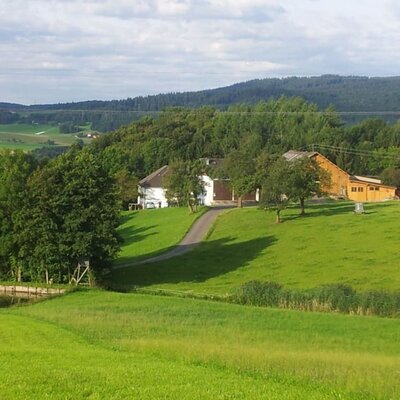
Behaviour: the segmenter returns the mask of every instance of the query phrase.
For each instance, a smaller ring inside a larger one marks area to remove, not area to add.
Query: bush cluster
[[[249,305],[275,307],[300,310],[336,312],[361,315],[373,315],[391,317],[400,317],[400,292],[368,291],[362,292],[358,292],[350,286],[345,284],[337,284],[325,285],[317,288],[305,290],[283,288],[280,284],[273,282],[250,281],[241,286],[230,298],[231,302]]]

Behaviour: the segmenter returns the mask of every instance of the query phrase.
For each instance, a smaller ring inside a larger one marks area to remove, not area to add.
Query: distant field
[[[79,292],[33,305],[0,311],[0,391],[2,399],[191,399],[265,399],[274,400],[303,399],[344,399],[356,400],[400,398],[399,372],[400,368],[400,321],[381,318],[361,317],[267,309],[187,299],[94,291]]]
[[[400,202],[365,204],[366,215],[353,215],[354,203],[339,202],[322,205],[309,206],[307,217],[299,217],[297,208],[284,211],[284,223],[278,225],[274,223],[274,214],[254,208],[234,210],[220,216],[210,237],[193,251],[177,258],[162,262],[138,266],[114,272],[113,278],[116,283],[128,287],[132,285],[179,290],[220,294],[229,293],[249,280],[276,281],[287,287],[310,288],[331,283],[346,283],[360,290],[397,290],[400,286],[400,262],[398,256],[399,241],[398,234],[398,217],[400,210]],[[153,237],[155,244],[158,236]]]
[[[35,124],[0,124],[0,148],[5,148],[29,150],[49,145],[48,140],[53,141],[55,145],[68,146],[75,142],[78,139],[72,134],[60,134],[58,126]],[[84,141],[88,141],[86,138]]]
[[[194,221],[206,211],[206,208],[201,208],[196,214],[189,214],[187,208],[165,208],[161,209],[153,209],[129,212],[122,213],[122,223],[117,230],[124,239],[121,252],[115,263],[117,265],[128,263],[133,263],[142,259],[151,257],[166,251],[178,243],[183,237]]]

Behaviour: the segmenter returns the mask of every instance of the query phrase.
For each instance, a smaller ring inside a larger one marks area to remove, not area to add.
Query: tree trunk
[[[22,280],[21,273],[21,269],[18,265],[16,273],[17,277],[17,282],[21,282]]]
[[[243,208],[243,205],[242,196],[238,196],[237,203],[237,207],[239,208]]]
[[[305,200],[304,198],[300,198],[300,206],[301,210],[300,215],[304,215],[305,213]]]
[[[277,224],[281,223],[280,214],[281,210],[279,209],[277,209],[276,214],[276,222]]]
[[[49,284],[49,274],[47,268],[45,270],[45,276],[46,284]]]
[[[190,211],[190,213],[192,213],[193,215],[194,211],[193,206],[190,200],[188,200],[187,204]]]

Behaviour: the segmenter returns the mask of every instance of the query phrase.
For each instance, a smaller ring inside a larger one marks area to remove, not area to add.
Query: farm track
[[[113,269],[118,269],[132,267],[130,266],[145,264],[162,261],[185,254],[197,246],[206,236],[218,216],[225,211],[231,208],[230,206],[221,206],[212,208],[203,215],[193,224],[180,243],[172,249],[162,254],[136,262],[118,265],[113,267]]]

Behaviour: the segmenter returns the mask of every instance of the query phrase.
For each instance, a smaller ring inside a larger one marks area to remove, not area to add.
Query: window
[[[358,187],[358,192],[363,192],[363,187]]]
[[[381,189],[379,187],[375,187],[375,191],[379,191]]]
[[[351,191],[354,192],[358,191],[357,190],[357,188],[355,187],[351,187]]]
[[[375,190],[375,188],[371,186],[369,188],[370,192],[371,191]]]

